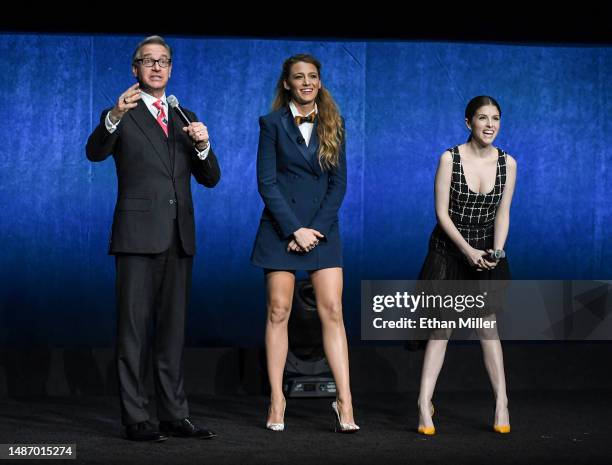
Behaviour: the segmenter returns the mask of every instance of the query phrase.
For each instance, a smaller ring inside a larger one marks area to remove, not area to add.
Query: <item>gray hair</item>
[[[133,54],[132,61],[133,65],[139,57],[140,50],[146,45],[150,44],[154,44],[161,45],[165,47],[171,60],[172,56],[172,50],[169,44],[165,40],[164,38],[158,35],[154,35],[147,37],[140,42],[137,46]]]

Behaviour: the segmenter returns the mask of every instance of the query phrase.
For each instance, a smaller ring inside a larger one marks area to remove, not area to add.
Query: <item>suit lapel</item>
[[[176,142],[177,136],[179,136],[183,129],[179,129],[180,132],[177,132],[175,125],[174,111],[170,108],[168,110],[168,144],[172,173],[176,173],[177,169],[176,168],[177,161],[176,156]]]
[[[309,156],[313,163],[316,173],[322,173],[318,158],[318,153],[319,143],[317,133],[318,121],[318,117],[314,123],[308,147]]]
[[[305,143],[302,135],[294,121],[290,109],[285,106],[285,111],[281,117],[281,121],[284,128],[292,142],[313,171],[316,171],[312,158],[309,153],[308,148]],[[299,144],[298,140],[303,142]]]
[[[168,148],[168,141],[160,126],[150,112],[144,102],[141,99],[135,109],[128,113],[139,127],[147,139],[149,140],[161,162],[167,170],[170,175],[172,175],[172,168],[170,160],[170,154]]]

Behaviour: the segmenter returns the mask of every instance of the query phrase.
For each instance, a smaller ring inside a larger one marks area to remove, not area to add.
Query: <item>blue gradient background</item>
[[[188,345],[255,345],[263,342],[265,303],[262,272],[248,263],[262,203],[257,193],[255,168],[258,133],[257,117],[268,112],[282,61],[290,55],[308,51],[323,62],[323,80],[336,99],[346,120],[349,185],[341,216],[345,258],[345,317],[350,339],[359,341],[359,289],[361,279],[414,279],[426,254],[428,237],[434,225],[433,180],[438,157],[446,149],[466,139],[463,110],[470,97],[486,93],[497,98],[503,108],[502,129],[496,144],[517,158],[519,169],[507,249],[515,279],[610,279],[612,272],[610,192],[612,188],[611,126],[612,49],[604,47],[530,46],[408,42],[359,42],[181,38],[167,37],[174,49],[173,75],[168,90],[207,124],[222,170],[222,182],[213,190],[194,186],[199,253],[196,257],[188,329]],[[85,160],[84,146],[103,109],[112,105],[118,95],[133,83],[129,64],[134,47],[141,37],[58,35],[0,35],[2,142],[0,150],[0,235],[0,345],[106,346],[112,343],[115,334],[114,261],[106,252],[116,192],[116,179],[112,158],[98,165]]]

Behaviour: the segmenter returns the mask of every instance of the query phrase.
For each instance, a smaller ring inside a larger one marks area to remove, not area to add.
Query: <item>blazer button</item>
[[[296,202],[295,198],[291,198],[291,202],[295,204]]]
[[[319,197],[315,197],[313,200],[313,203],[317,203],[319,199],[317,198]]]
[[[318,180],[319,178],[319,177],[315,175],[314,177],[313,175],[313,179],[315,180]]]
[[[170,199],[169,202],[170,205],[174,205],[174,203],[175,203],[173,199]]]

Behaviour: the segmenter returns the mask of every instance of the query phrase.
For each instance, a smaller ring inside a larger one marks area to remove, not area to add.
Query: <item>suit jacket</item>
[[[103,161],[112,153],[115,162],[118,181],[118,195],[115,208],[109,250],[109,254],[124,253],[160,253],[168,249],[172,240],[173,219],[177,218],[180,239],[185,252],[190,255],[195,254],[195,224],[190,181],[192,173],[197,182],[207,187],[214,187],[220,179],[220,169],[215,155],[211,147],[207,158],[203,161],[198,158],[192,141],[182,129],[184,124],[171,108],[168,115],[168,138],[141,99],[137,107],[125,114],[116,130],[111,135],[105,127],[105,118],[109,109],[102,112],[100,123],[89,137],[86,147],[87,158],[92,161]],[[198,121],[197,116],[188,110],[183,109],[191,121]]]
[[[338,168],[322,171],[318,161],[317,121],[314,126],[309,146],[306,145],[288,106],[259,118],[260,134],[257,161],[258,190],[264,202],[264,206],[251,258],[253,264],[269,269],[302,270],[311,270],[330,267],[342,266],[342,248],[339,231],[338,213],[346,191],[346,161],[344,140],[341,147]],[[300,254],[286,251],[286,246],[293,237],[292,233],[302,227],[314,228],[326,237],[310,252]]]

